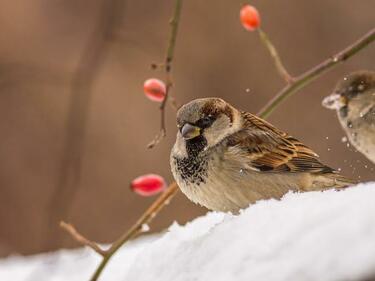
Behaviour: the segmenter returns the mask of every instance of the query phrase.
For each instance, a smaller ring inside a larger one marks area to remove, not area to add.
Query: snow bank
[[[375,276],[375,182],[361,185],[340,192],[334,191],[288,194],[280,201],[272,200],[259,202],[244,211],[238,216],[219,213],[210,213],[193,221],[185,226],[172,225],[167,233],[159,238],[131,243],[122,249],[110,264],[101,280],[122,281],[129,280],[146,281],[188,281],[197,280],[234,281],[313,280],[363,280],[370,276]],[[81,280],[87,280],[99,259],[93,253],[87,250],[62,251],[51,255],[43,255],[26,258],[11,257],[0,262],[0,281],[25,280],[32,270],[37,278],[28,280]],[[52,258],[60,258],[54,264],[52,273],[47,261]]]
[[[100,261],[100,257],[90,249],[86,248],[71,250],[62,250],[52,253],[48,253],[25,257],[21,256],[14,256],[1,260],[0,258],[0,281],[88,281],[97,265]],[[120,280],[125,280],[124,276],[135,259],[136,255],[147,245],[157,237],[150,236],[149,238],[141,238],[128,243],[128,245],[118,252],[107,266],[107,270],[103,272],[101,280],[115,281]]]

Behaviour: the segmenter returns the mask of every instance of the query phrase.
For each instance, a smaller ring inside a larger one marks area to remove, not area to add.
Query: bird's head
[[[229,135],[239,130],[242,123],[241,119],[240,112],[223,100],[219,98],[203,98],[201,99],[196,99],[182,106],[177,113],[177,125],[178,129],[176,145],[183,154],[199,153],[201,151],[206,150],[216,145]]]
[[[332,94],[328,96],[323,100],[322,105],[327,108],[337,110],[343,117],[347,115],[348,107],[351,102],[361,99],[367,94],[374,95],[374,91],[367,91],[370,89],[375,89],[375,72],[371,71],[359,71],[350,74],[339,81],[334,90]]]

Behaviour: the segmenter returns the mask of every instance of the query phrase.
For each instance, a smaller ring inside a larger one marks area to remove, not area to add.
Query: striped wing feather
[[[267,122],[249,113],[242,112],[245,122],[245,128],[228,138],[229,152],[237,153],[240,151],[248,160],[248,164],[255,170],[266,172],[295,172],[330,173],[334,172],[333,169],[321,163],[318,159],[318,155],[305,145],[296,139],[277,129]]]

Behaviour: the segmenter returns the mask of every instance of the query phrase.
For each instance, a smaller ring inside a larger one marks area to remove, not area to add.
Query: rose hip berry
[[[254,31],[256,29],[260,26],[260,17],[258,12],[256,8],[252,6],[247,4],[242,7],[240,11],[240,20],[244,28],[250,31]]]
[[[161,192],[166,188],[166,183],[163,177],[160,176],[155,174],[147,174],[138,177],[134,179],[131,183],[131,189],[138,194],[144,196],[151,196]]]
[[[155,78],[147,79],[144,83],[144,92],[145,94],[150,100],[158,102],[162,102],[164,100],[166,93],[166,86],[164,82],[160,80]]]

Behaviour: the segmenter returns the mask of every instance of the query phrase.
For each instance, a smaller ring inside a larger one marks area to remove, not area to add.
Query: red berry
[[[166,188],[166,183],[164,179],[160,176],[155,174],[145,174],[147,175],[143,175],[136,178],[131,182],[131,186],[130,186],[132,190],[140,195],[145,196],[151,196],[161,192],[162,191]]]
[[[260,26],[260,17],[258,12],[256,8],[250,5],[245,5],[241,8],[240,15],[240,20],[244,28],[250,31],[254,31],[256,29]]]
[[[155,78],[147,79],[144,83],[144,92],[145,94],[150,100],[158,102],[162,102],[164,100],[166,93],[166,86],[164,82],[160,80]]]

